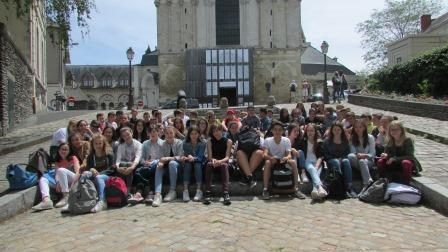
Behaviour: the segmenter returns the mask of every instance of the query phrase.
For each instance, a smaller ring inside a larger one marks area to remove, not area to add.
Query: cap
[[[234,116],[235,112],[233,109],[229,109],[228,111],[227,109],[227,114],[233,114]]]

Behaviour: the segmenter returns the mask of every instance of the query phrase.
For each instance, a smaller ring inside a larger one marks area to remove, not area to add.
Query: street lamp
[[[327,84],[327,70],[326,55],[328,52],[329,44],[325,41],[323,41],[321,45],[321,49],[323,54],[324,54],[324,91],[323,98],[324,100],[324,104],[329,104],[329,96]]]
[[[129,91],[128,106],[128,110],[131,110],[133,107],[133,100],[132,79],[132,75],[131,62],[133,58],[135,53],[134,52],[132,48],[133,47],[128,47],[130,48],[126,51],[127,57],[129,61]]]

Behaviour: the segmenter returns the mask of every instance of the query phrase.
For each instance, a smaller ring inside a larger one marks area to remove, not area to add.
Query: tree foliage
[[[407,35],[416,34],[420,31],[420,17],[425,14],[438,15],[442,7],[441,0],[385,0],[385,9],[379,10],[374,10],[369,19],[357,25],[357,32],[362,35],[362,48],[366,51],[363,57],[369,68],[373,70],[385,66],[387,49],[386,44],[403,38]]]
[[[423,95],[437,97],[441,97],[448,96],[448,85],[446,85],[448,64],[448,46],[446,46],[441,48],[435,49],[420,56],[408,62],[381,69],[372,74],[370,80],[372,84],[369,88],[378,90],[390,93],[391,92],[402,94],[406,94]]]
[[[44,4],[44,10],[46,15],[47,21],[56,25],[59,29],[59,35],[57,38],[61,44],[66,46],[70,45],[71,20],[76,21],[76,24],[81,28],[83,33],[88,33],[88,21],[91,17],[91,11],[95,9],[95,5],[94,0],[0,0],[9,8],[14,7],[19,18],[24,18],[29,14],[31,7],[37,4]]]

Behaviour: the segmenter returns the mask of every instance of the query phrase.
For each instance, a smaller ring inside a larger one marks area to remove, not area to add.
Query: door
[[[236,88],[232,87],[223,87],[225,88],[220,88],[219,91],[220,98],[225,97],[228,99],[228,105],[231,106],[237,106],[237,95]]]

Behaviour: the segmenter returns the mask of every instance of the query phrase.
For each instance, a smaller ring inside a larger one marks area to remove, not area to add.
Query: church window
[[[217,0],[215,6],[216,20],[216,45],[240,45],[240,28],[239,5],[239,0]]]

